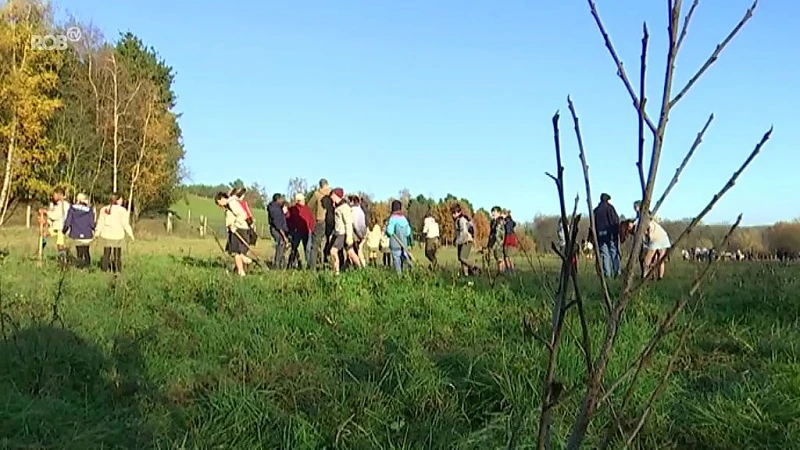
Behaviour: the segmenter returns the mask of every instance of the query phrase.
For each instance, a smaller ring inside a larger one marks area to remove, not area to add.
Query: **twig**
[[[691,298],[695,296],[716,263],[713,259],[709,259],[702,271],[698,274],[687,295],[677,300],[671,309],[661,321],[657,330],[631,366],[619,377],[599,400],[598,404],[604,404],[621,384],[623,380],[633,373],[633,377],[623,397],[621,408],[625,409],[634,389],[642,370],[646,367],[660,342],[671,332],[678,316],[683,310]],[[719,244],[719,248],[724,248],[728,243],[733,233],[741,223],[742,215],[740,214],[735,222],[730,228]]]
[[[770,127],[748,157],[720,190],[710,201],[707,205],[690,223],[683,231],[676,240],[672,242],[672,246],[665,251],[659,261],[666,260],[683,240],[700,222],[713,208],[720,199],[733,187],[740,176],[760,152],[764,144],[770,139],[774,127]],[[629,288],[630,293],[641,287],[647,280],[645,277]]]
[[[652,215],[656,215],[658,211],[674,186],[676,185],[682,172],[685,168],[696,150],[702,142],[704,135],[714,118],[713,112],[707,120],[703,128],[698,133],[694,141],[689,150],[677,169],[673,177],[665,190],[656,203],[654,208],[652,210]]]
[[[670,108],[674,107],[686,94],[699,79],[713,64],[718,58],[722,51],[739,32],[743,27],[752,17],[759,0],[755,0],[750,8],[747,9],[743,17],[722,42],[718,44],[710,56],[696,73],[690,79],[687,83],[673,99],[669,103]]]
[[[555,368],[563,329],[567,291],[572,270],[570,259],[571,253],[574,253],[574,242],[579,218],[576,214],[577,210],[578,198],[576,198],[572,217],[572,227],[568,227],[563,177],[564,169],[562,162],[559,127],[558,123],[560,116],[558,110],[553,116],[552,121],[557,170],[557,177],[547,173],[550,178],[554,180],[558,193],[561,216],[560,223],[565,231],[566,244],[562,258],[561,271],[558,290],[556,292],[552,315],[551,330],[548,360],[543,380],[542,390],[543,398],[539,423],[537,440],[539,450],[549,449],[551,442],[551,426],[553,421],[551,405],[556,403],[562,391],[555,388]],[[571,234],[566,231],[572,230]]]
[[[644,159],[644,154],[645,138],[644,133],[646,104],[647,100],[645,91],[646,81],[646,67],[648,43],[649,39],[649,34],[646,22],[643,22],[643,31],[641,55],[640,66],[639,106],[637,110],[638,120],[638,156],[637,167],[639,175],[642,198],[645,194]]]
[[[686,16],[685,16],[681,30],[680,36],[677,43],[677,49],[679,50],[687,34],[689,25],[696,9],[699,3],[699,0],[694,0]]]
[[[591,187],[588,165],[581,133],[579,120],[573,103],[570,97],[567,97],[568,106],[572,116],[574,127],[579,149],[579,156],[582,164],[586,193],[586,198],[589,215],[591,232],[594,237],[595,269],[598,277],[600,281],[606,313],[610,313],[612,309],[612,304],[609,292],[607,281],[601,265],[600,247],[597,238],[597,232],[595,218],[593,213]]]
[[[676,350],[669,359],[669,361],[656,388],[651,394],[645,408],[640,417],[635,428],[624,444],[623,449],[627,449],[641,430],[645,423],[652,409],[652,407],[657,398],[660,397],[666,387],[668,380],[672,373],[674,365],[678,358],[682,349],[685,345],[687,337],[691,328],[691,320],[684,328],[679,340]]]
[[[607,48],[617,67],[617,74],[621,79],[627,90],[635,108],[641,111],[640,101],[635,92],[625,72],[623,64],[618,55],[603,24],[598,12],[594,0],[587,0],[592,14],[605,42]],[[644,119],[651,132],[656,133],[657,128],[645,112]]]

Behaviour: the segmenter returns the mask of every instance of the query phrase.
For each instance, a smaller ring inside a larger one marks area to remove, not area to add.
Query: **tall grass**
[[[449,272],[434,274],[418,271],[401,278],[379,268],[335,278],[326,273],[270,273],[241,279],[229,275],[206,253],[176,256],[130,252],[123,274],[116,278],[97,272],[59,271],[51,262],[37,270],[23,253],[13,251],[0,262],[0,287],[3,340],[0,344],[0,445],[5,448],[134,448],[453,449],[532,448],[546,354],[532,333],[544,333],[548,326],[546,278],[557,276],[550,265],[494,284],[482,279],[469,286]],[[675,376],[640,437],[640,448],[793,448],[800,440],[800,301],[797,266],[726,263],[705,288],[697,329]],[[659,314],[689,285],[694,271],[690,264],[673,263],[667,281],[643,291],[625,318],[611,374],[621,374],[654,330]],[[569,389],[580,381],[583,359],[575,343],[578,325],[570,323],[557,377]],[[590,446],[602,439],[609,417],[605,409],[590,428]],[[658,381],[658,363],[645,377],[637,397],[643,400]],[[592,304],[589,313],[596,338],[602,334],[600,304]],[[576,411],[577,394],[558,408],[561,417]],[[599,287],[587,280],[586,297],[598,300]],[[561,420],[553,431],[561,443],[568,430]],[[667,340],[661,355],[675,351],[676,340]],[[634,419],[637,410],[615,412]]]

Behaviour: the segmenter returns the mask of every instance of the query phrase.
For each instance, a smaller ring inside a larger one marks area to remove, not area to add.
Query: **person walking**
[[[433,216],[431,211],[428,211],[424,220],[422,233],[425,240],[425,255],[431,264],[431,269],[436,270],[438,266],[437,254],[439,245],[440,235],[439,225]]]
[[[491,217],[490,230],[487,247],[491,256],[495,259],[497,266],[498,274],[503,274],[505,271],[505,259],[503,251],[503,247],[505,239],[505,220],[502,214],[502,209],[498,206],[493,206],[490,212]]]
[[[76,266],[79,268],[88,268],[91,264],[91,258],[89,248],[94,236],[95,226],[95,218],[93,210],[90,206],[88,196],[82,192],[76,195],[76,202],[70,208],[67,213],[62,232],[75,242],[76,258],[77,256]]]
[[[320,251],[326,247],[326,219],[328,215],[326,207],[329,203],[330,188],[327,180],[323,178],[319,182],[319,187],[313,194],[309,203],[309,208],[314,217],[314,227],[311,235],[307,262],[310,269],[314,269],[318,261]],[[322,201],[327,198],[329,201]]]
[[[122,244],[126,235],[133,241],[135,240],[129,217],[129,211],[122,206],[122,196],[116,193],[111,195],[109,204],[101,209],[97,220],[96,231],[96,237],[101,238],[103,243],[103,254],[101,262],[101,267],[103,271],[117,273],[122,271]]]
[[[286,213],[283,208],[283,196],[277,193],[272,196],[272,201],[267,207],[270,232],[272,237],[275,242],[275,252],[273,260],[273,267],[277,269],[284,269],[284,257],[285,251],[288,245],[288,239],[287,235],[289,231],[287,224]]]
[[[289,208],[287,222],[291,244],[291,248],[288,263],[288,267],[293,268],[299,263],[299,245],[303,244],[303,254],[306,266],[309,266],[309,240],[314,228],[314,219],[311,211],[305,204],[305,195],[301,193],[295,194],[295,203]]]
[[[516,223],[513,219],[509,210],[504,210],[502,214],[505,220],[505,235],[503,243],[503,253],[506,271],[512,273],[515,271],[515,265],[512,258],[513,252],[516,248],[517,244],[516,227]]]
[[[412,231],[410,224],[402,211],[402,204],[398,199],[391,202],[391,215],[386,226],[386,236],[389,237],[389,247],[392,258],[393,266],[398,274],[402,274],[404,263],[412,268],[412,262],[406,252],[411,240],[410,238]]]
[[[367,266],[365,255],[364,257],[364,248],[366,241],[368,231],[365,212],[362,207],[360,197],[356,195],[349,196],[349,200],[353,218],[353,222],[355,241],[355,249],[362,268]]]
[[[337,276],[340,272],[341,266],[340,253],[344,253],[344,256],[350,260],[357,267],[361,267],[355,248],[355,238],[353,218],[351,207],[344,199],[344,192],[342,188],[336,188],[331,191],[330,199],[335,207],[334,212],[334,225],[333,238],[330,247],[330,260],[332,269]]]
[[[620,219],[614,206],[610,203],[611,197],[608,193],[602,193],[600,199],[600,204],[593,210],[595,225],[594,236],[600,252],[603,272],[606,277],[616,277],[621,274],[619,248],[619,229]]]
[[[451,209],[451,213],[455,223],[455,244],[457,248],[458,259],[464,276],[468,276],[479,271],[477,267],[469,262],[470,255],[474,240],[474,228],[469,218],[464,214],[460,205],[454,205]]]

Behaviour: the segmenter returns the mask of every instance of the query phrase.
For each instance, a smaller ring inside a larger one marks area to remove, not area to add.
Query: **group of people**
[[[383,254],[383,266],[391,266],[399,273],[413,266],[414,261],[409,249],[412,245],[413,230],[399,200],[393,201],[390,206],[390,216],[385,224],[370,221],[358,195],[346,196],[342,188],[331,188],[327,180],[322,179],[306,205],[306,195],[298,193],[290,205],[281,194],[275,194],[267,207],[268,223],[271,237],[276,246],[272,264],[276,269],[303,268],[303,258],[308,269],[316,269],[319,263],[329,264],[335,275],[348,268],[358,269],[378,264],[378,255]],[[228,193],[219,192],[214,200],[225,212],[228,235],[226,251],[233,256],[235,273],[245,276],[245,267],[253,261],[248,255],[257,239],[252,214],[244,198],[244,191],[240,189]],[[514,222],[507,210],[496,207],[492,209],[492,219],[488,250],[496,261],[499,272],[514,271],[514,266],[510,251],[517,245]],[[469,260],[475,237],[474,223],[456,204],[451,210],[455,226],[455,243],[462,272],[466,275],[476,274],[480,269]],[[438,268],[437,254],[441,237],[438,223],[429,211],[424,220],[422,233],[426,256],[432,268]]]
[[[67,240],[75,247],[75,265],[80,268],[89,268],[91,264],[90,244],[99,239],[103,248],[101,267],[103,271],[118,272],[122,270],[122,245],[126,236],[134,240],[133,232],[131,228],[128,209],[122,205],[122,196],[112,193],[109,203],[101,207],[96,217],[88,195],[81,193],[76,194],[72,205],[66,198],[65,188],[58,187],[53,191],[50,204],[47,209],[40,211],[42,247],[46,245],[48,237],[54,237],[59,260],[64,266],[73,260]]]
[[[594,236],[590,235],[589,242],[593,240],[598,247],[601,259],[603,273],[607,277],[616,277],[621,274],[620,257],[619,247],[636,228],[641,216],[641,201],[635,201],[633,207],[637,219],[621,221],[615,208],[611,203],[611,198],[609,194],[603,193],[600,198],[600,203],[593,211],[595,225]],[[642,277],[652,277],[660,281],[665,276],[666,252],[672,246],[668,234],[658,222],[657,218],[651,216],[645,231],[642,247],[639,251],[640,268]]]
[[[334,273],[338,274],[345,268],[363,268],[377,259],[378,247],[383,239],[375,236],[382,233],[381,228],[369,230],[366,214],[357,195],[346,196],[342,188],[331,189],[327,180],[321,179],[307,206],[305,194],[297,193],[291,206],[281,194],[275,194],[267,207],[268,224],[271,237],[276,245],[272,264],[275,269],[300,268],[304,258],[306,267],[314,270],[320,262],[329,263]],[[257,239],[252,215],[245,199],[243,190],[235,190],[229,193],[219,192],[215,199],[217,205],[225,210],[228,233],[226,251],[233,255],[236,274],[245,276],[245,267],[253,261],[248,255]],[[392,205],[392,214],[383,233],[388,241],[386,247],[390,250],[396,268],[400,271],[411,263],[407,248],[411,243],[411,228],[398,203]],[[365,247],[368,247],[369,253],[365,255]],[[288,260],[285,254],[288,249]]]

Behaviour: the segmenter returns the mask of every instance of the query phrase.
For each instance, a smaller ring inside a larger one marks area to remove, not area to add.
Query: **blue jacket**
[[[390,238],[389,243],[389,248],[392,250],[401,250],[402,246],[397,242],[398,240],[406,246],[410,245],[412,230],[407,218],[401,214],[393,214],[389,219],[386,228],[386,235]],[[396,239],[392,237],[396,235]]]
[[[94,213],[92,208],[86,205],[78,204],[73,204],[68,210],[62,231],[72,239],[91,239],[94,237],[95,223]]]

